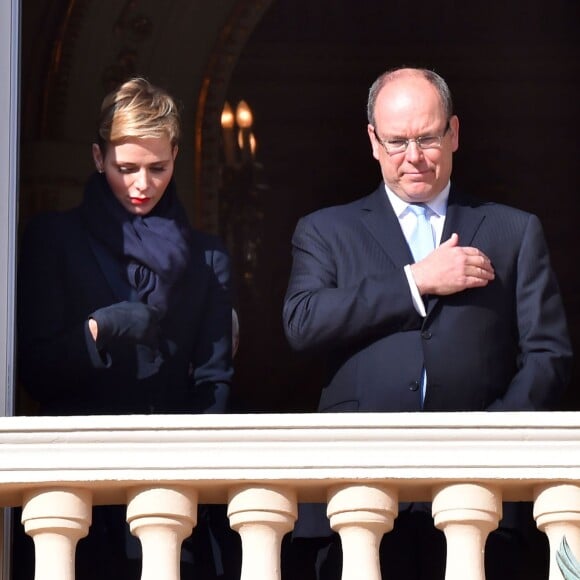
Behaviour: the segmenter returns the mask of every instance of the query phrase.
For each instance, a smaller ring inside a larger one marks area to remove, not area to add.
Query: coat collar
[[[452,186],[449,197],[447,212],[445,223],[442,236],[442,241],[448,240],[452,233],[457,233],[459,237],[459,244],[462,246],[470,246],[478,230],[486,218],[485,204],[482,202],[461,194],[457,189]]]
[[[412,263],[413,259],[412,255],[400,226],[398,219],[387,197],[383,184],[381,184],[376,191],[361,200],[361,219],[366,227],[395,265],[403,267],[405,264]]]
[[[374,192],[360,201],[361,219],[365,226],[390,258],[395,265],[402,267],[413,262],[413,258],[401,228],[397,217],[387,197],[383,183]],[[452,233],[457,233],[462,246],[471,246],[475,236],[485,219],[485,204],[462,194],[452,185],[449,196],[446,218],[441,241],[448,240]]]

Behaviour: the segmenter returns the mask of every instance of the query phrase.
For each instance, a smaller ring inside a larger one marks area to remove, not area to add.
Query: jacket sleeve
[[[350,347],[356,343],[374,339],[420,326],[421,318],[413,306],[411,294],[403,267],[389,262],[385,257],[384,268],[365,267],[365,260],[373,261],[371,257],[364,255],[364,242],[359,249],[345,248],[344,231],[336,224],[322,224],[324,231],[311,215],[299,220],[292,240],[293,264],[283,309],[284,330],[291,346],[297,350]]]
[[[537,410],[549,410],[554,409],[570,379],[572,362],[572,349],[567,327],[566,318],[557,282],[551,267],[548,250],[540,222],[536,216],[531,215],[525,230],[517,262],[517,276],[515,306],[517,315],[519,339],[519,350],[518,369],[502,399],[497,400],[487,409],[492,411]]]
[[[211,268],[210,283],[205,297],[204,312],[192,361],[195,396],[194,406],[204,413],[220,413],[226,411],[229,397],[233,373],[232,356],[232,307],[230,261],[227,251],[217,240],[215,247],[206,250],[206,262]]]

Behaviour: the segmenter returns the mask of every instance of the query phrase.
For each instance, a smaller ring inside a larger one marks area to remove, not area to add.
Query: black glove
[[[114,341],[143,344],[153,347],[157,347],[159,327],[159,316],[157,310],[140,302],[130,302],[124,301],[101,308],[92,313],[89,317],[95,320],[98,328],[97,337],[97,347],[101,348]]]

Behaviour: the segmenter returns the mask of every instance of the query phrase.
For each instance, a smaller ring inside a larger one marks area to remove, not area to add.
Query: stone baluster
[[[392,531],[394,519],[398,512],[398,495],[396,490],[381,486],[346,484],[329,489],[327,512],[332,529],[339,533],[341,540],[343,557],[342,580],[377,580],[381,579],[379,555],[380,542],[385,532]]]
[[[141,543],[143,556],[141,580],[180,580],[180,563],[181,545],[184,539],[190,535],[197,522],[197,490],[185,487],[144,487],[128,491],[127,518],[132,534],[138,537]]]
[[[87,535],[92,518],[92,497],[90,491],[82,489],[60,489],[39,489],[25,493],[23,499],[22,520],[26,533],[33,538],[35,547],[35,580],[75,580],[75,551],[78,540]]]
[[[432,509],[435,526],[443,531],[446,537],[447,551],[445,580],[485,580],[485,543],[490,532],[496,528],[502,515],[502,499],[500,491],[494,487],[475,483],[444,485],[434,491]]]
[[[576,559],[580,562],[580,486],[569,484],[550,484],[537,487],[535,491],[534,515],[538,528],[547,535],[550,548],[550,561],[549,580],[559,580],[563,578],[556,561],[556,553],[560,547],[564,535]]]
[[[281,576],[280,571],[280,550],[283,536],[292,529],[297,516],[296,494],[293,489],[282,487],[244,486],[233,489],[229,496],[228,514],[231,527],[240,534],[243,550],[241,580],[279,580]]]

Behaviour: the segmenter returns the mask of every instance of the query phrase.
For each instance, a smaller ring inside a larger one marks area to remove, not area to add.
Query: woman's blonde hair
[[[173,146],[177,145],[180,135],[180,118],[178,108],[173,98],[165,91],[151,84],[146,79],[137,77],[126,81],[115,90],[107,95],[102,102],[98,128],[98,143],[102,150],[107,143],[119,142],[129,137],[144,138],[156,138],[167,136]]]

